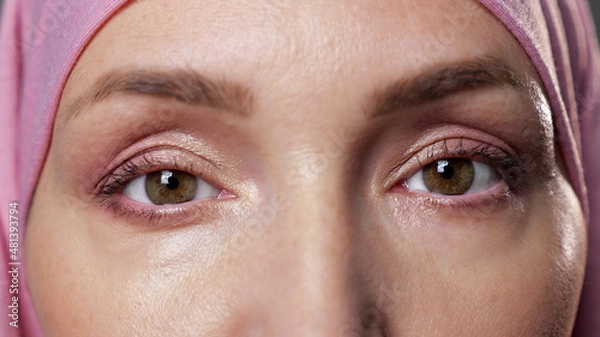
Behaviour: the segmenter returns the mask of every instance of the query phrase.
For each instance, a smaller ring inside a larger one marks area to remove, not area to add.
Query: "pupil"
[[[439,163],[438,164],[438,170],[437,170],[441,177],[445,179],[451,179],[454,175],[454,169],[451,167],[447,161],[443,161]]]
[[[166,187],[172,190],[177,189],[177,188],[179,185],[179,181],[177,178],[173,177],[169,177],[167,182]]]

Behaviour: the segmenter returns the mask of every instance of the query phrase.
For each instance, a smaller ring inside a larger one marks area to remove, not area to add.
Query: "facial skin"
[[[45,336],[566,336],[570,335],[582,283],[586,234],[581,209],[556,150],[550,112],[537,75],[513,36],[476,1],[282,1],[266,0],[198,1],[157,1],[135,1],[112,18],[87,46],[69,78],[61,99],[49,153],[32,204],[25,243],[28,283]],[[160,170],[183,170],[212,184],[207,197],[180,204],[144,204],[145,191],[129,181]],[[478,162],[479,191],[449,196],[421,189],[419,171],[429,164],[452,158]]]

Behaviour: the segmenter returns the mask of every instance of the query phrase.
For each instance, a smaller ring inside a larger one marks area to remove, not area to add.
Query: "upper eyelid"
[[[506,153],[508,152],[498,148],[494,145],[477,140],[464,137],[452,137],[450,138],[438,139],[418,146],[412,149],[404,155],[405,159],[397,164],[392,171],[398,170],[403,166],[411,165],[413,161],[417,161],[420,166],[425,166],[430,162],[443,157],[444,156],[473,156],[475,152],[480,153],[494,149],[493,152]]]
[[[209,176],[210,174],[206,171],[213,171],[208,167],[219,168],[214,163],[207,161],[203,158],[198,161],[188,160],[185,164],[181,164],[176,154],[165,160],[157,159],[155,155],[153,156],[149,150],[142,153],[136,155],[120,164],[98,183],[97,190],[97,194],[102,194],[107,195],[112,194],[123,188],[126,183],[140,176],[160,170],[176,170],[186,172],[192,174],[214,186],[220,188],[219,184],[215,183]],[[199,165],[203,167],[198,169],[198,162],[205,163]],[[191,156],[198,157],[195,153]]]
[[[394,167],[388,175],[384,182],[384,186],[387,190],[400,181],[407,179],[419,169],[436,160],[453,157],[460,157],[483,162],[490,165],[499,170],[502,177],[506,176],[505,171],[514,166],[519,166],[521,162],[518,155],[510,153],[493,145],[465,138],[458,138],[456,139],[442,139],[427,145],[415,151],[404,161]]]

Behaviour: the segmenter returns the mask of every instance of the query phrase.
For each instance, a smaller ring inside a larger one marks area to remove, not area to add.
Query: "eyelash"
[[[528,156],[521,156],[512,154],[493,145],[465,138],[460,138],[456,139],[446,139],[433,144],[418,152],[409,160],[395,167],[390,175],[396,178],[391,189],[396,189],[398,185],[402,184],[410,177],[425,166],[438,160],[450,158],[463,158],[484,163],[491,166],[495,169],[506,184],[509,191],[513,193],[517,193],[523,190],[527,187],[527,180],[523,179],[534,169],[534,164],[532,160],[527,160]],[[425,198],[437,204],[444,203],[449,205],[453,202],[459,206],[465,205],[468,199],[472,199],[475,197],[430,195]],[[409,174],[399,174],[399,171],[407,172],[406,166],[411,167],[408,170]],[[475,145],[465,146],[467,142],[477,143]],[[411,165],[410,161],[416,161],[416,166],[414,163]],[[478,202],[475,200],[469,200],[469,203],[474,202]]]
[[[186,165],[181,165],[177,155],[168,155],[159,159],[147,152],[126,161],[99,182],[96,193],[100,198],[103,209],[111,209],[121,218],[132,218],[145,220],[151,223],[162,223],[163,218],[166,223],[171,224],[179,219],[183,221],[193,213],[206,214],[220,203],[200,202],[191,202],[169,206],[135,205],[130,201],[125,203],[125,196],[117,196],[132,179],[159,170],[175,170],[184,171],[195,175],[219,189],[223,189],[211,179],[205,177],[209,169],[201,170],[194,166],[194,161],[186,160]],[[514,155],[495,146],[464,138],[457,139],[446,139],[430,145],[419,151],[408,160],[395,167],[390,175],[395,181],[390,188],[393,190],[407,180],[410,176],[430,163],[446,158],[463,158],[482,162],[491,166],[495,169],[506,184],[508,190],[514,194],[526,188],[527,180],[523,178],[533,170],[535,163],[523,156]],[[497,195],[484,197],[476,195],[465,198],[460,196],[438,196],[421,194],[420,199],[424,199],[435,206],[458,207],[471,207],[493,203],[508,196],[504,192],[501,196]],[[476,143],[476,145],[465,146],[466,142]]]
[[[181,165],[177,155],[169,155],[158,159],[153,155],[144,153],[126,161],[99,182],[96,195],[101,199],[101,208],[110,209],[121,219],[131,218],[146,221],[152,224],[162,224],[163,219],[168,226],[174,226],[178,220],[183,222],[190,218],[200,218],[192,215],[198,214],[202,218],[210,214],[210,210],[218,211],[218,203],[192,201],[185,203],[173,205],[138,205],[120,194],[127,184],[137,177],[160,170],[176,170],[190,173],[218,188],[224,190],[219,184],[215,184],[212,179],[205,177],[211,169],[199,170],[191,159],[187,165]]]
[[[139,163],[132,159],[128,160],[118,168],[110,173],[103,183],[101,187],[100,193],[104,195],[111,195],[119,191],[124,187],[126,183],[139,176],[153,172],[157,166],[163,166],[166,164],[161,162],[155,163],[152,162],[148,155],[142,155]],[[171,167],[160,167],[163,169],[182,170],[176,159],[172,161]],[[192,167],[184,168],[187,172],[194,172]]]

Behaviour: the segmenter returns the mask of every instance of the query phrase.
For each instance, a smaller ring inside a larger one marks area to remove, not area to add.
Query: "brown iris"
[[[451,159],[445,159],[436,161],[426,166],[423,170],[423,180],[429,191],[446,195],[457,195],[466,193],[472,185],[474,178],[474,167],[471,160],[459,158],[453,158]]]
[[[186,202],[192,200],[195,196],[198,184],[198,178],[186,172],[171,170],[163,170],[148,174],[145,183],[145,188],[148,196],[151,202],[157,205],[170,204],[177,204]]]

